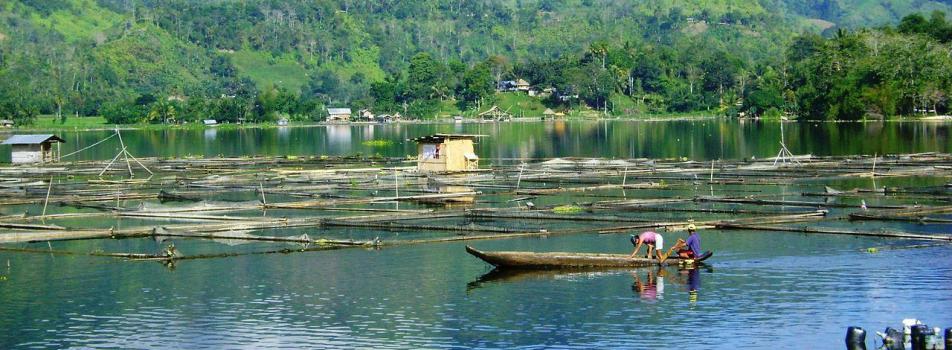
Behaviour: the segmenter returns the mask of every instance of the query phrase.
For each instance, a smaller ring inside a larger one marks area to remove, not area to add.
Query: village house
[[[7,145],[12,145],[11,162],[15,164],[24,163],[42,163],[55,161],[58,157],[59,153],[59,147],[54,151],[52,145],[54,142],[58,144],[66,141],[59,137],[51,134],[43,134],[41,135],[15,135],[4,141],[2,144]]]
[[[202,121],[205,126],[217,126],[218,124],[217,120],[213,119],[206,119]]]
[[[350,108],[327,108],[328,116],[326,120],[328,122],[349,122],[351,118],[352,113]]]
[[[531,86],[528,81],[521,79],[519,79],[515,81],[514,87],[516,91],[519,91],[526,92],[530,91]]]
[[[360,109],[362,110],[358,111],[358,117],[357,115],[358,121],[360,121],[373,122],[375,119],[375,115],[368,109]]]
[[[397,113],[392,115],[388,114],[383,114],[374,116],[374,120],[377,122],[382,123],[390,123],[398,121],[400,121],[402,117],[400,113]]]
[[[0,127],[5,128],[11,128],[13,127],[15,123],[11,120],[3,119],[5,120],[0,120]]]
[[[513,80],[500,81],[496,89],[501,92],[514,92],[518,91],[523,92],[529,92],[531,88],[530,83],[523,79],[519,79]]]
[[[474,140],[483,135],[453,134],[435,134],[428,136],[420,137],[412,140],[418,144],[418,170],[422,172],[448,172],[477,170],[479,159],[474,150]]]

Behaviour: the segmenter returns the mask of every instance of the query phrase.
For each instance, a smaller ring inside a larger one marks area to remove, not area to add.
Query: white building
[[[352,112],[350,108],[327,108],[328,113],[327,122],[346,122],[350,121],[351,116]]]
[[[12,153],[11,162],[15,164],[20,163],[39,163],[50,162],[56,160],[58,153],[58,148],[55,152],[51,147],[54,142],[61,143],[65,141],[59,137],[51,134],[44,134],[40,135],[15,135],[4,141],[2,144],[7,145],[12,145]]]

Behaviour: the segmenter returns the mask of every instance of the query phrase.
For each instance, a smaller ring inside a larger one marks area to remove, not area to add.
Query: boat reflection
[[[512,269],[496,268],[481,276],[475,280],[467,283],[467,292],[488,284],[499,283],[515,283],[540,280],[574,280],[602,275],[615,275],[629,270],[624,270],[605,268],[577,269],[560,270]]]
[[[631,275],[633,279],[631,289],[642,301],[653,302],[663,299],[666,284],[671,285],[676,285],[688,293],[690,303],[696,303],[701,289],[701,270],[708,274],[714,271],[710,265],[702,265],[682,267],[672,266],[632,268],[625,269],[609,268],[567,269],[559,270],[510,269],[496,268],[472,281],[467,284],[467,292],[492,284],[518,283],[543,280],[574,280],[587,279],[599,276],[617,275],[627,273]]]

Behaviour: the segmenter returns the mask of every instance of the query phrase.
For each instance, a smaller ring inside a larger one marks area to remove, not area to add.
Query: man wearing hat
[[[688,225],[687,229],[690,234],[687,240],[685,241],[679,239],[678,244],[676,245],[683,247],[678,252],[678,256],[682,258],[689,259],[693,259],[698,257],[701,255],[700,240],[696,227],[693,223]]]

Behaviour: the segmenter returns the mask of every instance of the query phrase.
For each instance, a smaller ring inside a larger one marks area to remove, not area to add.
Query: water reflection
[[[698,302],[701,285],[701,270],[707,273],[713,272],[713,267],[704,264],[677,268],[672,266],[629,269],[605,268],[591,268],[555,270],[505,269],[496,268],[472,281],[467,283],[467,292],[493,284],[519,284],[537,281],[568,281],[601,276],[615,276],[626,273],[631,276],[632,280],[630,287],[633,293],[643,302],[652,303],[664,300],[664,296],[666,283],[680,286],[688,295],[688,299],[692,305]],[[665,278],[671,275],[671,271],[676,271],[672,278]]]
[[[349,151],[351,148],[351,126],[347,125],[326,125],[326,137],[328,148],[332,153]]]
[[[666,273],[664,268],[659,267],[655,270],[647,269],[646,279],[642,280],[640,271],[634,271],[631,273],[634,279],[632,290],[644,301],[653,302],[663,298],[664,290],[664,277]]]
[[[217,138],[217,133],[218,129],[216,128],[208,128],[204,130],[204,137],[205,141],[210,142],[215,141]]]
[[[583,269],[551,270],[519,269],[509,269],[495,268],[489,272],[480,276],[477,279],[467,283],[467,292],[488,285],[502,283],[519,283],[544,280],[573,280],[595,276],[606,275],[616,275],[624,270],[599,268]]]
[[[436,133],[468,133],[489,135],[477,144],[477,151],[484,159],[521,157],[540,158],[562,157],[655,158],[687,158],[693,160],[760,158],[775,156],[779,150],[780,128],[778,122],[741,122],[724,120],[648,122],[644,121],[576,121],[556,120],[541,122],[414,124],[358,125],[331,125],[312,127],[253,128],[234,130],[219,130],[215,128],[200,130],[123,130],[123,137],[131,152],[135,155],[165,157],[192,154],[239,156],[252,154],[267,155],[352,155],[359,152],[366,154],[379,153],[385,156],[404,156],[415,153],[415,145],[405,139]],[[798,155],[888,154],[926,152],[948,152],[952,147],[952,138],[949,133],[952,123],[788,123],[784,125],[785,141],[791,152]],[[69,141],[63,145],[63,152],[68,153],[90,145],[110,135],[109,131],[61,131],[61,135]],[[109,143],[75,156],[80,160],[104,160],[116,153],[103,151],[113,144]],[[374,139],[390,140],[394,143],[387,147],[373,147],[362,143]],[[0,146],[0,162],[9,162],[9,146]],[[318,142],[294,142],[290,136],[291,132],[302,139]]]
[[[695,267],[696,268],[689,269],[685,271],[680,271],[683,276],[686,271],[687,279],[687,284],[689,296],[689,300],[693,303],[696,303],[698,299],[698,293],[700,289],[701,281],[699,269]]]

